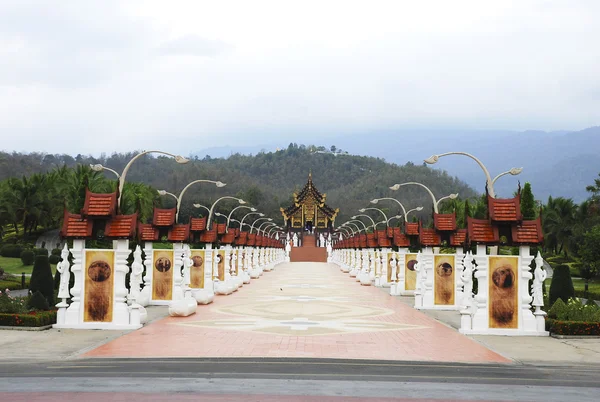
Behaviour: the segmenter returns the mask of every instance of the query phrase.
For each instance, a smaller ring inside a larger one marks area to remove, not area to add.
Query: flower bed
[[[4,291],[0,291],[0,326],[23,327],[39,327],[49,325],[56,323],[57,310],[50,310],[48,311],[32,309],[28,306],[29,297],[11,297],[9,288]]]
[[[571,335],[596,336],[600,335],[600,307],[590,300],[586,305],[582,304],[580,300],[570,299],[568,303],[564,303],[561,298],[557,300],[548,312],[548,316],[546,320],[546,330],[553,334],[560,335]]]
[[[546,330],[557,335],[571,335],[600,336],[600,323],[594,322],[563,321],[552,319],[546,319]]]

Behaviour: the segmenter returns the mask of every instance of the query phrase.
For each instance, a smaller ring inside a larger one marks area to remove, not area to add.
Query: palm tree
[[[551,248],[557,254],[563,253],[567,257],[569,252],[573,247],[573,235],[577,221],[576,216],[578,207],[573,200],[560,197],[555,198],[549,197],[548,201],[542,212],[543,229],[546,240],[546,246]]]

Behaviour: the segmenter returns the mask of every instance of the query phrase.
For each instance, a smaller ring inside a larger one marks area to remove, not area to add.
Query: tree
[[[579,252],[583,266],[581,274],[585,281],[585,292],[587,297],[589,280],[595,278],[600,272],[600,224],[584,234],[584,240],[579,250]]]
[[[532,220],[536,218],[535,202],[530,183],[526,182],[523,188],[521,195],[521,211],[523,218],[528,220]]]
[[[570,298],[574,297],[574,288],[571,277],[569,267],[566,265],[559,265],[554,270],[551,284],[550,288],[549,299],[549,306],[551,307],[558,298],[562,299],[566,303]]]
[[[30,286],[29,288],[32,294],[38,291],[44,295],[50,306],[54,306],[54,279],[52,275],[51,267],[47,255],[36,255],[35,261],[30,281]]]

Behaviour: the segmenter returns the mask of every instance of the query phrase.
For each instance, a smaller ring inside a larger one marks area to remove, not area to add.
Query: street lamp
[[[202,208],[206,209],[207,212],[210,212],[210,209],[207,207],[203,205],[197,203],[192,205],[196,208]]]
[[[227,233],[228,231],[229,223],[231,219],[233,212],[237,210],[238,209],[244,208],[245,209],[249,209],[253,212],[257,212],[256,208],[243,205],[241,205],[232,209],[232,210],[227,217]]]
[[[380,209],[378,208],[372,207],[368,207],[370,208],[363,208],[358,211],[362,213],[363,213],[367,211],[368,210],[375,210],[379,212],[384,216],[384,220],[387,221],[388,219],[387,215]],[[376,226],[375,224],[375,228],[376,230]]]
[[[100,172],[104,170],[111,172],[116,175],[118,181],[119,178],[120,180],[120,174],[116,171],[110,168],[104,166],[100,164],[89,164],[90,168],[94,171]]]
[[[199,179],[191,182],[186,185],[180,193],[179,196],[177,196],[164,190],[158,190],[158,195],[169,195],[175,198],[177,202],[176,209],[176,222],[178,222],[178,217],[180,210],[181,202],[184,194],[193,184],[202,183],[211,183],[215,184],[219,188],[226,186],[226,184],[219,181],[207,180],[203,179]]]
[[[443,197],[438,200],[437,201],[432,191],[428,187],[421,183],[415,182],[407,182],[400,184],[396,184],[390,187],[390,189],[396,191],[401,187],[407,185],[415,185],[419,186],[423,188],[428,192],[431,197],[433,202],[434,212],[439,213],[438,207],[440,202],[445,199],[455,199],[458,197],[458,193],[448,195]]]
[[[266,235],[266,229],[272,226],[277,226],[277,224],[273,222],[264,222],[258,227],[257,232],[259,235],[262,230],[263,235],[267,236]],[[264,229],[261,228],[264,226]]]
[[[244,204],[247,203],[243,200],[239,198],[231,196],[223,196],[215,201],[211,206],[208,217],[207,222],[207,230],[210,230],[211,219],[213,214],[215,205],[220,201],[226,199],[230,199],[237,200],[240,204]]]
[[[271,227],[267,233],[266,235],[269,237],[270,237],[273,230],[277,230],[277,229],[281,230],[282,228],[277,225],[276,225],[272,227]]]
[[[354,220],[357,220],[358,217],[367,217],[372,223],[373,228],[375,226],[375,222],[374,221],[369,215],[364,214],[360,214],[358,215],[352,216],[353,221]]]
[[[110,170],[100,164],[95,165],[91,168],[96,171],[109,170],[116,174],[117,174],[119,182],[118,191],[119,191],[117,205],[119,210],[122,197],[123,190],[127,173],[134,161],[144,155],[152,153],[157,153],[167,155],[175,158],[175,161],[180,164],[184,164],[189,162],[189,160],[179,155],[175,155],[164,151],[150,150],[152,151],[144,151],[140,153],[135,156],[128,162],[123,171],[120,175],[111,169]]]
[[[252,233],[255,223],[262,220],[272,221],[272,218],[261,217],[259,218],[258,218],[253,222],[251,226],[249,234],[250,233]]]
[[[339,225],[338,230],[343,230],[346,235],[346,236],[350,236],[354,234],[354,233],[351,229],[351,228],[344,227]]]
[[[347,235],[350,235],[351,232],[351,235],[354,236],[355,234],[355,232],[353,228],[348,226],[345,225],[347,224],[342,224],[344,225],[339,226],[339,230],[340,229],[346,230]],[[350,232],[349,234],[348,231],[350,231]]]
[[[256,215],[254,214],[261,216],[259,217],[264,217],[264,213],[256,212],[250,212],[243,217],[240,222],[240,228],[241,230],[244,223],[245,218],[251,215]],[[247,224],[245,225],[249,226],[251,225]]]
[[[371,203],[376,204],[380,201],[385,200],[390,200],[395,202],[399,205],[402,210],[404,217],[404,218],[406,222],[408,218],[408,214],[413,211],[419,211],[423,210],[423,207],[417,207],[412,209],[407,212],[405,208],[401,202],[394,198],[388,197],[383,197],[385,198],[380,198],[372,200],[371,199]]]
[[[494,182],[500,177],[507,174],[516,175],[520,174],[522,172],[522,168],[512,168],[508,171],[497,175],[493,180],[488,170],[479,159],[472,155],[468,153],[464,152],[449,152],[444,154],[433,155],[429,158],[425,159],[424,162],[430,164],[435,164],[439,159],[441,157],[449,155],[461,155],[466,156],[472,159],[480,166],[484,173],[486,177],[486,182],[489,195],[493,198],[495,198],[495,194],[493,186]]]
[[[353,225],[356,229],[356,233],[360,233],[362,231],[367,229],[362,229],[355,223],[351,221],[349,221],[342,225],[343,228],[344,226],[352,229],[353,228],[349,225]],[[354,234],[354,231],[353,232]]]

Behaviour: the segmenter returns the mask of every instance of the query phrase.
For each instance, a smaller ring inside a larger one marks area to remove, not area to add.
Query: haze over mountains
[[[523,172],[518,176],[504,176],[496,182],[495,189],[498,196],[508,197],[516,190],[518,182],[531,182],[535,198],[545,202],[549,195],[568,197],[580,202],[590,195],[584,190],[586,186],[592,184],[600,171],[600,126],[573,132],[514,131],[454,130],[435,129],[427,130],[385,130],[362,133],[349,133],[330,140],[328,144],[320,144],[328,149],[333,145],[352,154],[378,157],[402,165],[409,161],[419,165],[431,155],[454,151],[468,152],[478,157],[489,170],[492,177],[513,167],[524,167]],[[485,192],[485,177],[478,165],[469,158],[453,155],[440,158],[433,168],[445,170],[451,175],[461,179],[478,191]],[[261,151],[273,151],[279,148],[285,148],[288,144],[262,144],[252,147],[222,147],[208,148],[197,152],[197,156],[226,157],[234,153],[255,154]],[[294,141],[300,145],[303,141]]]

